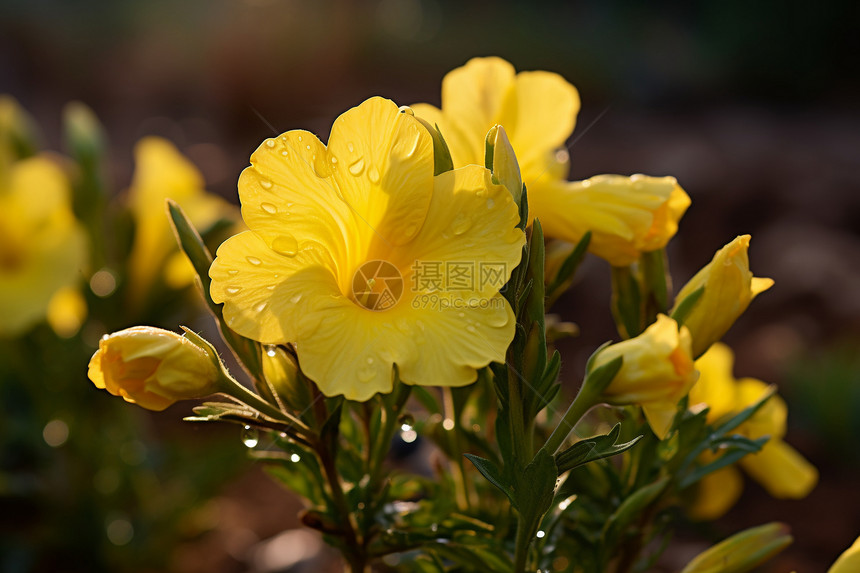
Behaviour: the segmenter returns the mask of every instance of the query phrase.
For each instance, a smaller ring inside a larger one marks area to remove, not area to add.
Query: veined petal
[[[445,280],[440,291],[462,291],[487,296],[494,294],[504,285],[521,258],[521,249],[525,242],[525,236],[516,226],[519,221],[518,209],[506,187],[492,183],[490,172],[484,168],[472,165],[441,174],[434,179],[433,199],[422,228],[407,251],[400,252],[396,264],[402,269],[409,269],[404,278],[417,292],[435,290],[422,281],[421,271],[434,264],[444,275]],[[466,276],[463,280],[451,281],[452,267],[459,267]],[[474,280],[469,285],[467,280],[469,273]]]
[[[380,97],[374,97],[341,115],[334,123],[328,147],[328,151],[336,167],[333,177],[345,201],[359,219],[357,226],[360,235],[370,241],[357,255],[367,258],[383,258],[382,254],[409,241],[415,236],[422,224],[431,200],[434,166],[432,136],[411,115],[399,112],[396,103]]]
[[[324,250],[311,243],[299,249],[291,256],[281,254],[269,248],[255,232],[246,231],[228,239],[218,249],[217,256],[210,269],[211,284],[210,293],[215,303],[224,303],[223,313],[226,323],[239,334],[264,343],[283,343],[295,341],[299,332],[308,327],[308,310],[334,297],[342,297],[335,278],[334,264]]]
[[[251,166],[242,171],[238,184],[243,218],[250,229],[259,235],[270,248],[283,253],[295,252],[307,242],[320,244],[337,260],[344,260],[348,254],[349,230],[353,224],[353,215],[341,195],[333,178],[332,164],[326,149],[314,134],[301,130],[294,130],[263,142],[251,156]]]
[[[475,381],[477,374],[476,369],[486,366],[491,362],[504,362],[506,350],[514,336],[515,318],[512,310],[506,300],[498,294],[490,298],[463,298],[440,295],[436,304],[432,303],[434,295],[415,294],[410,306],[415,309],[409,321],[403,324],[410,338],[416,344],[417,350],[413,360],[399,364],[402,381],[413,384],[461,387]]]
[[[513,88],[507,92],[497,120],[508,131],[527,185],[534,179],[541,177],[555,159],[555,151],[562,146],[573,131],[580,106],[580,99],[576,88],[558,74],[544,71],[518,73],[513,82]]]
[[[484,138],[489,130],[495,123],[509,90],[513,89],[515,71],[512,65],[501,58],[488,57],[486,58],[473,58],[463,66],[448,73],[442,81],[442,108],[444,113],[450,120],[446,127],[450,128],[456,126],[456,133],[443,131],[443,136],[448,139],[455,167],[471,164],[484,165]]]

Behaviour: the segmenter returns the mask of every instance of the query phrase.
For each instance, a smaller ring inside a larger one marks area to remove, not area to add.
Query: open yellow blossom
[[[580,104],[577,89],[557,74],[544,71],[516,72],[511,64],[497,57],[475,58],[446,75],[442,83],[442,110],[426,104],[412,106],[418,116],[438,126],[449,147],[455,167],[471,164],[484,165],[485,134],[496,124],[504,126],[516,155],[528,193],[530,216],[539,218],[547,236],[575,243],[589,230],[593,233],[589,250],[616,266],[628,265],[638,260],[640,252],[662,249],[677,230],[678,221],[690,204],[688,196],[672,177],[603,175],[584,181],[566,182],[570,158],[564,144],[573,131]]]
[[[169,273],[165,278],[169,285],[177,288],[191,283],[193,271],[185,258],[179,256],[175,239],[170,228],[165,209],[165,199],[172,199],[180,205],[196,227],[204,230],[222,218],[232,218],[232,208],[226,201],[205,191],[203,177],[192,163],[185,158],[170,141],[157,137],[146,137],[139,141],[135,148],[135,169],[128,200],[135,219],[135,238],[129,262],[130,283],[132,301],[141,302],[164,269]]]
[[[514,333],[514,315],[498,291],[519,261],[525,238],[517,226],[518,210],[507,188],[492,183],[490,171],[475,164],[435,176],[431,136],[420,122],[388,100],[376,97],[344,113],[335,121],[327,147],[312,133],[296,130],[263,142],[238,180],[243,217],[250,230],[224,241],[210,270],[212,299],[223,304],[226,323],[240,334],[265,343],[294,343],[301,368],[325,393],[362,401],[392,388],[394,364],[404,382],[412,384],[458,386],[474,382],[477,368],[502,360]],[[455,267],[466,271],[465,277],[450,273]],[[480,269],[499,271],[491,279]]]
[[[734,431],[751,439],[769,436],[769,440],[758,453],[746,456],[740,460],[741,467],[775,497],[795,499],[805,497],[817,483],[818,472],[800,453],[782,440],[786,431],[787,407],[782,397],[772,396],[752,417]],[[729,347],[721,343],[715,343],[695,363],[700,377],[689,393],[689,407],[695,411],[709,405],[708,422],[713,423],[720,419],[737,413],[761,399],[768,387],[764,382],[751,378],[735,379],[732,372],[734,357]],[[730,467],[706,476],[700,485],[700,493],[691,512],[697,518],[714,519],[726,512],[738,500],[740,479],[736,468]],[[718,497],[705,497],[705,492],[718,492]]]
[[[710,346],[724,335],[757,295],[771,287],[774,283],[773,279],[754,277],[749,268],[748,250],[751,235],[741,235],[719,250],[710,262],[688,281],[676,296],[676,308],[688,296],[704,286],[704,292],[689,314],[683,322],[691,331],[693,338],[693,354],[697,357],[702,355]]]
[[[855,573],[860,570],[860,537],[858,537],[852,545],[844,552],[840,556],[827,572],[829,573]]]
[[[88,376],[95,386],[149,410],[160,411],[180,400],[200,398],[218,391],[219,370],[214,357],[186,337],[173,332],[151,327],[139,326],[114,333],[101,339],[98,349],[90,361]]]
[[[594,362],[594,369],[622,355],[623,364],[613,380],[603,392],[603,398],[613,404],[633,404],[641,406],[650,426],[656,435],[662,439],[666,436],[678,408],[678,403],[687,393],[695,381],[695,371],[690,351],[690,332],[662,313],[653,324],[637,337],[611,345],[600,352]]]
[[[12,163],[6,177],[0,178],[0,337],[19,335],[46,316],[50,302],[57,292],[78,282],[84,274],[88,259],[86,232],[74,216],[71,207],[71,192],[69,184],[61,169],[50,159],[40,156]]]

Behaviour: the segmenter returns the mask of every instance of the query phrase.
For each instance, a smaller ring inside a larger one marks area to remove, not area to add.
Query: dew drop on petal
[[[288,150],[285,149],[281,151],[281,155],[288,158],[289,154]]]
[[[278,213],[277,212],[277,208],[274,204],[266,202],[264,202],[260,204],[261,209],[267,213],[272,214]]]
[[[488,198],[486,202],[487,208],[489,209],[493,208],[493,207],[495,203],[493,199],[492,198]]]
[[[309,150],[311,150],[311,146],[309,143],[307,146],[306,144],[306,149]]]
[[[352,142],[351,142],[347,145],[349,152],[354,152],[354,146]]]
[[[227,271],[228,276],[236,276],[239,272],[239,271],[235,269],[231,269]]]
[[[275,141],[271,139],[267,139],[265,142],[266,146],[270,148],[274,148],[275,146]]]
[[[476,328],[474,325],[470,324],[468,325],[467,325],[465,329],[469,332],[471,333],[475,333],[476,332]]]
[[[296,256],[298,249],[298,244],[296,239],[291,235],[280,235],[273,240],[272,245],[272,249],[280,254],[290,257]]]
[[[252,265],[257,266],[261,265],[262,261],[258,258],[253,256],[247,256],[246,258],[247,262],[251,264]]]
[[[338,160],[337,159],[335,156],[331,156],[331,163],[333,164],[337,164]]]
[[[363,158],[356,159],[356,161],[349,165],[348,169],[350,173],[354,176],[360,176],[364,169],[364,162]]]
[[[380,179],[380,175],[378,171],[375,166],[374,168],[372,165],[368,171],[368,177],[373,184],[378,183]]]
[[[371,367],[360,369],[357,374],[358,380],[363,383],[369,382],[375,378],[376,370]]]
[[[246,447],[251,448],[256,447],[259,442],[259,433],[257,429],[247,425],[242,428],[241,437],[242,442]]]
[[[234,295],[238,293],[242,290],[241,287],[234,286],[230,286],[225,289],[226,294]]]
[[[491,314],[486,318],[488,318],[487,323],[490,327],[502,327],[508,324],[509,320],[509,315],[505,312],[500,312],[498,313]]]
[[[459,213],[455,218],[451,226],[451,231],[456,235],[461,235],[468,231],[472,224],[471,218],[468,214],[464,213]]]
[[[255,307],[255,311],[258,312],[263,312],[267,306],[267,302],[261,302]]]
[[[273,185],[272,182],[266,179],[260,179],[259,184],[265,189],[271,189]]]
[[[302,135],[298,135],[297,138],[300,143],[303,139]]]
[[[302,299],[302,294],[299,293],[291,297],[290,300],[291,303],[296,304]]]

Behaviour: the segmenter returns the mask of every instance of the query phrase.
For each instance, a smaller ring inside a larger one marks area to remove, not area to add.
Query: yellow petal
[[[580,99],[576,88],[558,74],[544,71],[518,73],[513,82],[513,88],[507,93],[496,122],[504,126],[508,133],[520,163],[526,184],[531,191],[533,181],[544,176],[545,172],[556,160],[556,150],[562,146],[573,131],[580,106]]]
[[[745,471],[765,488],[773,497],[799,499],[807,496],[817,483],[818,479],[818,470],[810,463],[796,450],[780,439],[767,442],[760,452],[746,456],[740,462]]]
[[[652,430],[657,437],[662,440],[666,438],[671,427],[673,421],[678,411],[678,406],[677,402],[665,401],[655,401],[651,402],[643,402],[641,405],[646,418]]]
[[[264,343],[283,343],[295,341],[304,323],[307,308],[325,298],[341,296],[334,275],[334,265],[325,252],[311,244],[294,251],[292,256],[281,254],[269,248],[261,238],[250,230],[230,238],[220,246],[209,273],[212,279],[210,294],[216,303],[224,303],[224,317],[229,327],[242,335]]]
[[[855,573],[860,570],[860,537],[858,537],[851,547],[850,547],[842,554],[828,571],[828,573]]]
[[[741,426],[743,433],[754,440],[765,435],[770,436],[772,440],[779,440],[784,436],[786,431],[788,410],[785,401],[778,395],[773,395],[756,413]],[[744,378],[737,381],[736,388],[737,410],[742,409],[752,405],[762,398],[765,393],[770,389],[769,385],[759,380],[751,378]]]
[[[699,373],[699,378],[689,393],[689,408],[698,409],[706,405],[710,407],[707,419],[712,422],[725,415],[735,412],[738,401],[736,382],[732,372],[734,360],[734,355],[729,347],[721,343],[716,343],[694,363]]]
[[[692,519],[702,521],[709,521],[717,519],[725,514],[739,499],[743,489],[743,479],[739,471],[733,466],[727,466],[705,476],[696,486],[696,494],[692,504],[687,511]]]

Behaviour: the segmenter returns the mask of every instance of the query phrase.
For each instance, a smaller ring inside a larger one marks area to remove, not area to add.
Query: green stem
[[[561,447],[578,422],[588,410],[598,402],[598,396],[584,384],[577,395],[573,402],[569,407],[561,421],[552,433],[546,443],[544,447],[548,452],[554,455]]]
[[[528,554],[528,550],[533,534],[526,525],[521,516],[518,521],[516,539],[513,573],[525,573]]]

